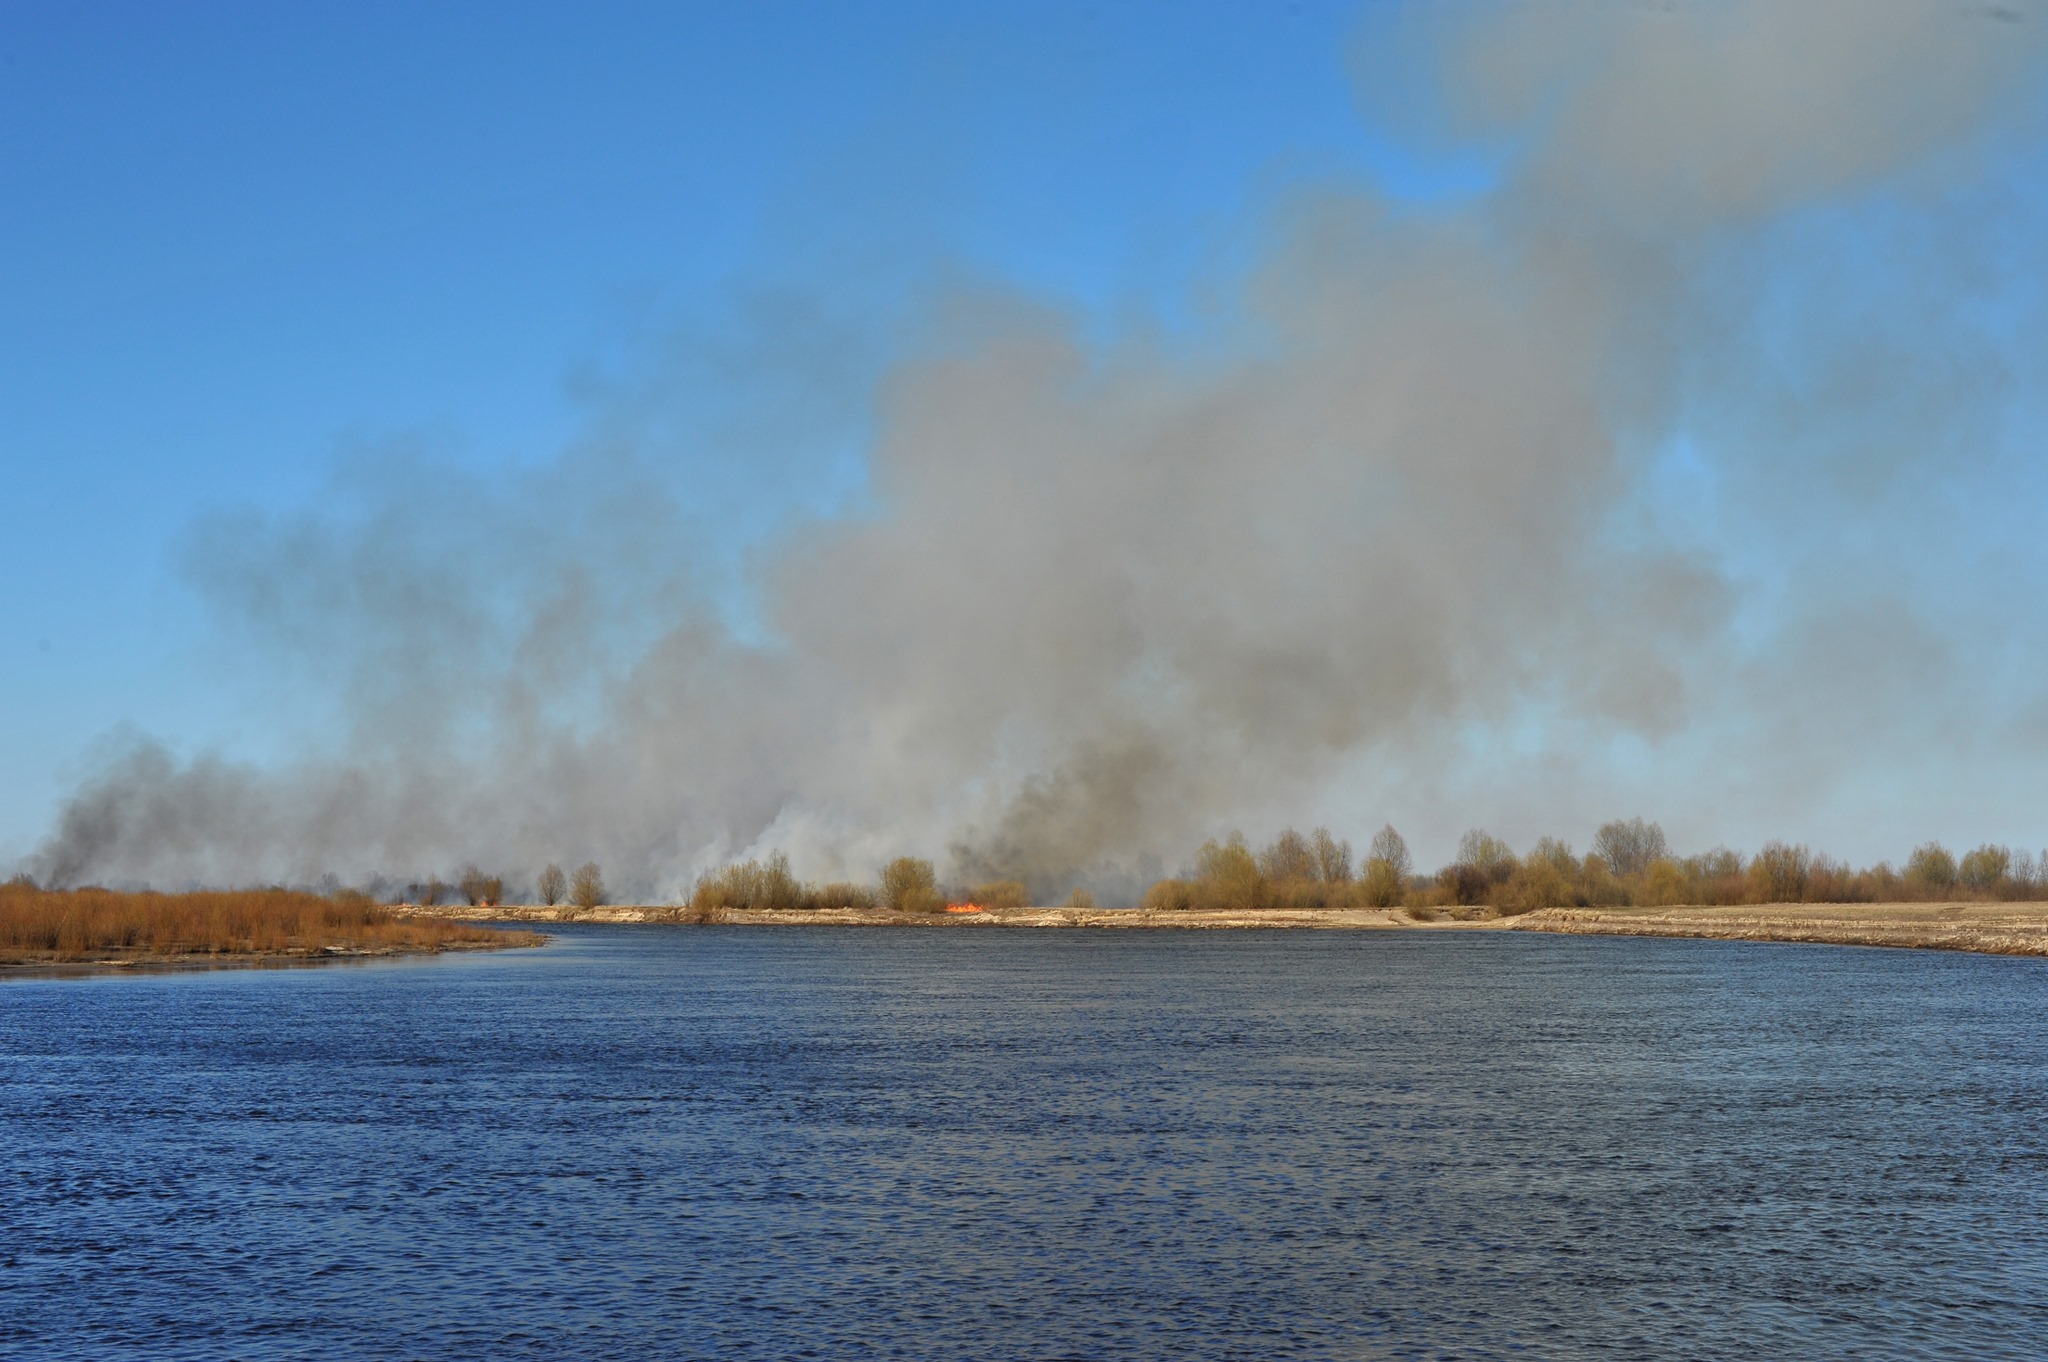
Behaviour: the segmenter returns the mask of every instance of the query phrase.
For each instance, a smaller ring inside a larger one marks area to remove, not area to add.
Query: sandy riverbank
[[[1789,904],[1653,908],[1547,909],[1502,922],[1512,929],[1572,934],[1651,936],[1852,945],[1951,950],[1995,954],[2048,956],[2048,903]]]
[[[1650,908],[1548,909],[1513,917],[1491,916],[1487,910],[1457,910],[1477,916],[1418,919],[1404,909],[1189,911],[1050,908],[994,909],[976,913],[913,914],[874,909],[769,912],[727,911],[721,920],[736,925],[805,926],[886,926],[912,928],[1305,929],[1340,930],[1512,930],[1587,935],[1627,935],[1880,946],[2048,956],[2048,903],[1910,904],[1793,904]],[[566,907],[441,905],[432,909],[404,908],[401,913],[452,920],[533,922],[584,921],[619,923],[679,922],[685,911],[671,905],[607,906],[588,912]]]
[[[14,951],[0,954],[0,976],[69,976],[97,974],[247,968],[292,968],[466,951],[520,948],[544,944],[544,934],[518,931],[494,940],[459,940],[419,946],[335,947],[301,950],[239,952],[230,950],[199,952],[109,951],[84,959],[74,952],[40,952]]]
[[[1415,922],[1398,909],[1209,911],[1157,912],[1139,909],[990,908],[974,913],[907,913],[878,908],[772,911],[722,910],[720,924],[779,926],[869,926],[923,928],[1042,927],[1049,928],[1193,928],[1197,929],[1268,928],[1346,929],[1412,927],[1474,927],[1499,923]],[[514,905],[480,908],[463,905],[439,905],[430,909],[409,905],[393,910],[400,914],[460,921],[531,922],[679,923],[688,920],[688,910],[670,905],[608,905],[588,911],[562,906]]]

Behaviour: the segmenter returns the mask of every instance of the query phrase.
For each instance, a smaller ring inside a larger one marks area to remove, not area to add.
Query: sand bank
[[[32,975],[37,977],[247,968],[291,968],[465,951],[529,947],[543,944],[546,938],[537,932],[506,933],[504,939],[487,941],[447,941],[431,945],[354,947],[323,947],[318,949],[239,952],[230,950],[198,952],[118,951],[82,959],[75,953],[11,951],[0,956],[0,977]]]
[[[1518,916],[1496,916],[1484,909],[1462,909],[1419,920],[1404,909],[1157,911],[1133,909],[1013,908],[966,914],[910,914],[881,909],[794,911],[726,911],[720,919],[728,924],[776,926],[886,926],[923,929],[1106,928],[1530,931],[1585,935],[1624,935],[1880,946],[2048,956],[2048,903],[1911,904],[1796,904],[1645,908],[1553,908]],[[568,907],[443,905],[399,909],[404,914],[473,921],[655,923],[684,921],[687,911],[670,905],[617,905],[586,911]]]
[[[1589,909],[1547,909],[1502,921],[1510,929],[1586,935],[1627,935],[1875,946],[1962,951],[1997,954],[2048,956],[2048,903],[1910,904],[1789,904],[1700,907]]]

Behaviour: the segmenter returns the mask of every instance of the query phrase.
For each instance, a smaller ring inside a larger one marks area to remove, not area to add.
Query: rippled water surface
[[[548,949],[366,967],[0,983],[0,1356],[30,1358],[1653,1358],[2048,1357],[2048,963],[1960,955],[1527,935],[566,928]]]

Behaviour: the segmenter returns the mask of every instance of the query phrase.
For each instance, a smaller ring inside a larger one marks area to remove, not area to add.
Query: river
[[[361,966],[0,982],[0,1357],[45,1359],[894,1358],[2036,1358],[2048,1355],[2048,962],[1942,953],[1505,933],[974,931],[564,926],[548,948]]]

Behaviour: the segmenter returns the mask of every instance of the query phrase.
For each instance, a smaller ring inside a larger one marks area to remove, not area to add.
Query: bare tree
[[[1959,865],[1959,878],[1966,887],[1980,893],[1995,892],[2005,885],[2012,873],[2014,861],[2011,851],[2002,845],[1986,844],[1962,856]]]
[[[413,886],[416,900],[421,906],[435,906],[446,893],[446,886],[437,875],[429,877],[425,882]]]
[[[1937,897],[1952,893],[1958,876],[1957,860],[1948,849],[1938,842],[1927,842],[1915,848],[1908,860],[1905,872],[1906,881],[1919,894]]]
[[[1593,849],[1616,877],[1640,876],[1654,862],[1669,856],[1669,847],[1660,824],[1636,817],[1629,820],[1616,820],[1603,825],[1596,834]]]
[[[1474,869],[1487,878],[1496,878],[1513,869],[1515,861],[1512,851],[1505,842],[1481,829],[1474,828],[1467,831],[1460,839],[1456,863]]]
[[[1412,858],[1404,839],[1389,823],[1375,834],[1368,853],[1368,865],[1379,863],[1388,867],[1396,877],[1405,880],[1412,871]]]
[[[537,885],[538,894],[544,904],[551,907],[563,901],[567,891],[567,877],[558,864],[550,863],[539,875]]]
[[[1292,827],[1281,832],[1275,840],[1258,858],[1260,871],[1270,880],[1281,882],[1303,881],[1317,878],[1316,858],[1308,840]]]
[[[1326,827],[1317,827],[1311,835],[1310,843],[1319,878],[1328,884],[1348,883],[1352,878],[1352,849],[1348,840],[1335,839]]]
[[[1412,863],[1411,855],[1402,836],[1390,824],[1384,826],[1373,838],[1364,869],[1364,899],[1370,906],[1391,907],[1401,902],[1405,894]]]
[[[457,885],[466,900],[472,907],[493,906],[502,900],[503,882],[501,877],[487,875],[473,863],[464,869]]]
[[[576,870],[571,878],[569,891],[571,899],[581,911],[590,912],[605,902],[606,891],[599,866],[593,862],[587,862]]]

